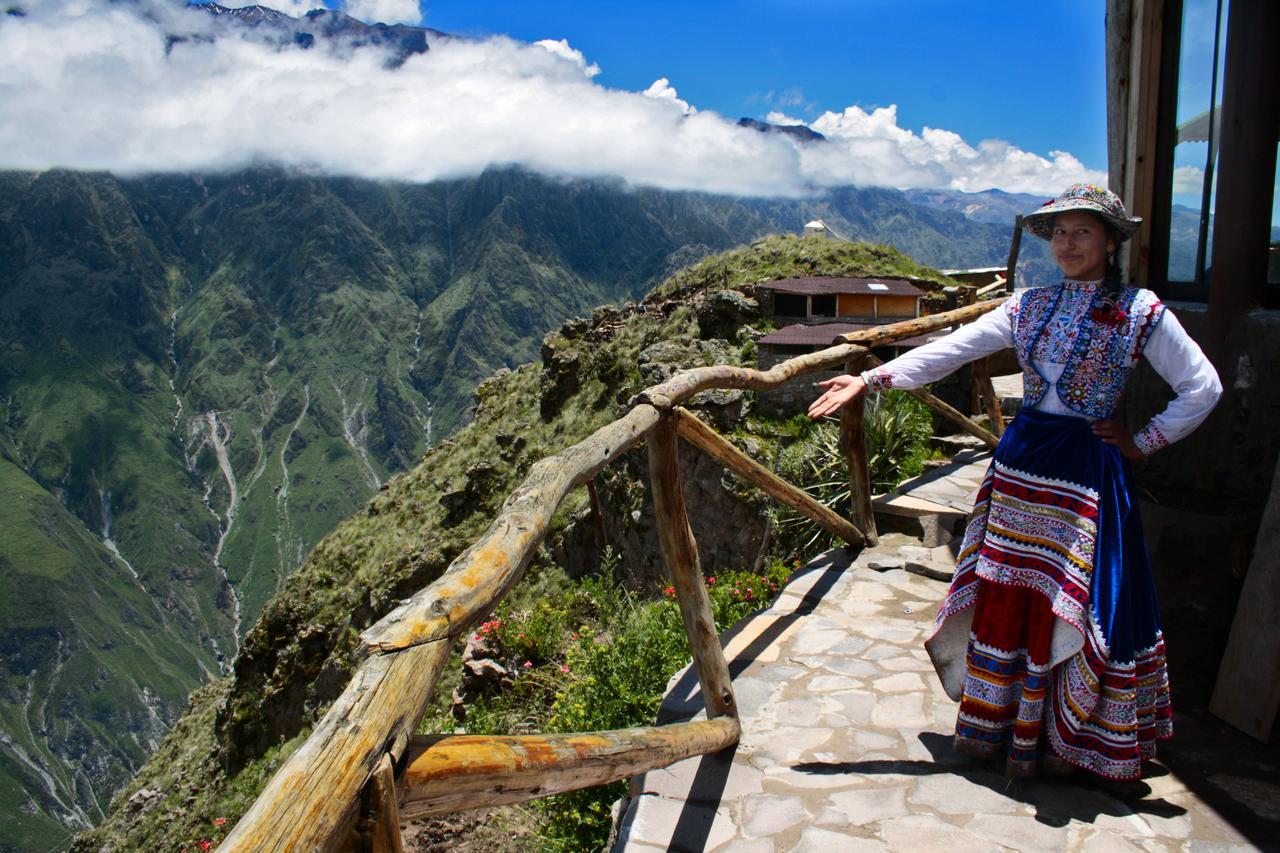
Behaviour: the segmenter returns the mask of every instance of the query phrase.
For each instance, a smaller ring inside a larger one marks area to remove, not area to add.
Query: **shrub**
[[[475,698],[468,706],[466,731],[476,733],[572,732],[617,729],[652,724],[670,678],[689,661],[690,652],[673,587],[666,588],[659,600],[644,600],[615,583],[609,571],[584,579],[551,600],[538,601],[524,607],[507,602],[476,631],[496,643],[499,657],[515,678],[505,691]],[[550,850],[598,849],[604,844],[610,827],[610,804],[625,793],[625,782],[539,800],[533,807],[542,816],[541,843]],[[789,569],[777,562],[760,574],[733,571],[705,579],[717,631],[722,631],[767,604],[786,579]],[[604,565],[609,569],[617,559],[606,553]]]

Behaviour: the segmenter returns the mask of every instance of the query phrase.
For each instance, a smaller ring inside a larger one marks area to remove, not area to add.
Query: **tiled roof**
[[[908,296],[921,296],[925,293],[906,280],[893,278],[808,277],[801,277],[774,281],[762,284],[760,287],[786,293],[806,295],[850,294]]]
[[[813,325],[799,324],[792,324],[765,335],[758,339],[757,343],[796,345],[830,345],[836,336],[850,332],[874,327],[874,324],[855,324],[838,322]]]

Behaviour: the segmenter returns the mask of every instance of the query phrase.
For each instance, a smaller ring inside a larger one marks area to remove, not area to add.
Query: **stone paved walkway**
[[[935,562],[945,557],[902,534],[890,533],[873,550],[828,552],[793,577],[773,606],[736,627],[725,639],[744,734],[735,751],[696,758],[635,778],[623,811],[615,850],[802,851],[949,851],[1031,850],[1098,851],[1251,851],[1280,819],[1240,832],[1200,797],[1205,790],[1163,767],[1123,799],[1086,781],[1045,779],[1011,787],[994,766],[969,762],[950,747],[957,706],[945,696],[922,646],[947,585],[926,575],[930,560],[910,558],[928,551]],[[658,722],[670,722],[704,715],[695,678],[687,669],[672,680]],[[1266,817],[1267,808],[1280,812],[1268,765],[1249,778],[1228,776],[1238,784],[1234,804]],[[1209,749],[1202,781],[1224,757]],[[941,503],[952,497],[945,489],[932,495]]]

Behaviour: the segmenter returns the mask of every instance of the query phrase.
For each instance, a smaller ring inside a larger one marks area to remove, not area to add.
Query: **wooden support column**
[[[355,848],[362,853],[404,853],[399,824],[400,820],[396,791],[394,766],[390,756],[385,752],[369,783],[367,815],[358,826]]]
[[[1143,217],[1149,224],[1126,243],[1128,250],[1126,280],[1134,281],[1140,286],[1146,287],[1151,277],[1150,256],[1152,233],[1150,223],[1156,202],[1155,189],[1160,177],[1157,173],[1160,92],[1164,23],[1167,0],[1133,0],[1128,4],[1131,22],[1130,53],[1127,65],[1129,90],[1125,105],[1128,130],[1125,141],[1124,186],[1116,189],[1126,203],[1129,214]],[[1114,4],[1117,13],[1123,4]],[[1111,106],[1119,106],[1113,98]]]
[[[1010,294],[1014,293],[1017,264],[1020,251],[1020,245],[1023,232],[1023,215],[1016,215],[1011,240],[1010,250],[1007,262],[1006,271],[1005,291]]]
[[[715,625],[708,594],[702,576],[696,544],[688,520],[683,498],[681,474],[679,468],[675,416],[670,412],[664,412],[659,423],[647,437],[651,485],[662,553],[672,577],[677,599],[690,644],[694,668],[697,674],[709,718],[737,715],[729,670]]]
[[[1280,6],[1270,0],[1243,0],[1229,4],[1218,177],[1208,308],[1209,338],[1206,349],[1227,382],[1234,376],[1229,339],[1242,313],[1262,305],[1266,298],[1271,218],[1277,163],[1277,129],[1280,125],[1280,87],[1275,83],[1280,72]]]
[[[861,530],[802,490],[787,482],[745,455],[730,442],[683,408],[676,408],[675,415],[679,435],[742,479],[756,486],[778,501],[802,513],[830,533],[855,546],[863,544],[867,538]]]
[[[607,541],[603,517],[603,510],[594,478],[587,481],[587,486],[597,540],[597,547],[603,552],[607,545]]]
[[[1003,434],[1004,424],[1000,405],[1000,401],[995,392],[990,373],[990,360],[988,356],[972,363],[972,378],[973,386],[977,391],[983,408],[988,416],[991,426],[991,431],[997,438]]]
[[[865,532],[867,544],[871,546],[878,544],[878,535],[871,500],[871,492],[864,426],[866,396],[865,393],[841,409],[839,446],[845,457],[850,484],[851,515],[855,526]],[[845,364],[845,372],[855,376],[863,370],[868,361],[868,354],[851,357]]]

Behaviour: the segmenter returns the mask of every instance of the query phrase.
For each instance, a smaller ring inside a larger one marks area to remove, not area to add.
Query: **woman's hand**
[[[1117,446],[1123,456],[1131,460],[1141,460],[1145,458],[1143,454],[1134,441],[1131,433],[1123,425],[1119,419],[1107,419],[1093,422],[1091,426],[1094,435],[1098,437],[1105,443]]]
[[[864,393],[867,387],[865,382],[859,377],[847,374],[817,383],[825,392],[808,408],[808,415],[812,418],[816,419],[835,412]]]

